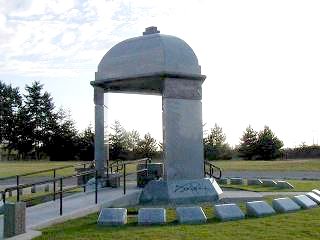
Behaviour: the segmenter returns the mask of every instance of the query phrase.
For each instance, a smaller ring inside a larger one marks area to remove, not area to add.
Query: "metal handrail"
[[[216,166],[210,162],[206,160],[204,162],[204,175],[207,175],[216,179],[221,179],[222,175],[222,169]],[[214,170],[218,170],[219,174],[220,175],[216,176],[214,174]],[[206,167],[207,166],[209,166],[209,172],[207,172]]]

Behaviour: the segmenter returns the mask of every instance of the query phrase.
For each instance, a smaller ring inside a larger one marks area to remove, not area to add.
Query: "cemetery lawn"
[[[219,185],[225,188],[230,188],[238,190],[244,190],[258,192],[301,192],[310,191],[314,189],[319,189],[320,187],[320,180],[286,180],[294,186],[294,189],[281,189],[274,187],[253,186],[243,185],[233,185],[227,184],[229,185]]]
[[[294,160],[285,160],[265,161],[231,160],[216,161],[212,161],[212,163],[219,167],[224,171],[320,171],[320,159],[296,159]]]
[[[44,170],[52,168],[54,168],[81,163],[82,162],[76,161],[61,161],[56,162],[40,160],[36,161],[35,160],[31,161],[4,161],[0,162],[0,178],[5,177],[16,175],[18,175],[31,172]],[[68,168],[66,169],[58,170],[56,175],[60,175],[65,176],[74,174],[74,168]],[[30,176],[52,176],[52,172],[44,173]]]
[[[190,240],[198,239],[205,240],[213,239],[226,240],[247,240],[251,239],[268,240],[266,239],[279,240],[288,239],[295,240],[320,239],[320,231],[318,231],[320,224],[320,208],[304,210],[294,213],[282,214],[261,218],[249,218],[241,221],[223,222],[218,222],[213,216],[212,208],[208,207],[204,209],[209,220],[207,224],[193,225],[181,225],[177,224],[174,210],[170,209],[167,210],[167,224],[162,226],[137,226],[136,210],[132,210],[128,209],[128,225],[119,227],[108,227],[96,226],[97,214],[92,214],[86,217],[70,221],[44,229],[41,237],[35,238],[38,240],[50,239],[61,240],[74,240],[83,239],[94,240],[98,239],[139,240],[149,239],[158,240],[173,240],[177,239]]]

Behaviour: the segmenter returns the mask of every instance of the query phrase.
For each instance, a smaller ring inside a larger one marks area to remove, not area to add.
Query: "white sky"
[[[255,130],[260,130],[267,124],[287,146],[296,146],[304,142],[310,144],[320,142],[320,112],[317,107],[320,100],[318,84],[320,79],[320,0],[302,0],[227,0],[223,1],[205,0],[120,0],[114,1],[92,0],[0,0],[0,80],[21,88],[35,80],[41,81],[52,95],[57,107],[69,108],[80,131],[93,122],[93,90],[89,83],[94,79],[94,73],[101,58],[114,44],[131,37],[140,36],[146,27],[157,26],[161,33],[177,36],[185,40],[193,49],[198,57],[203,73],[208,76],[203,86],[203,121],[208,129],[216,123],[222,127],[227,136],[227,141],[233,145],[238,143],[242,133],[250,123]],[[108,119],[109,124],[118,119],[127,130],[136,129],[142,134],[149,132],[158,139],[162,139],[161,110],[161,98],[153,96],[110,94],[108,105],[110,109]]]

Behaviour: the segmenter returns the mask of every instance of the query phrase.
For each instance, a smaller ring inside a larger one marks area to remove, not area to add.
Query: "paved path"
[[[27,208],[26,215],[26,221],[27,229],[31,229],[43,227],[47,226],[51,223],[56,222],[60,222],[67,217],[79,217],[95,211],[98,211],[101,205],[110,202],[123,196],[123,189],[121,188],[116,189],[108,188],[106,189],[99,190],[98,198],[98,202],[97,206],[94,202],[95,198],[94,196],[94,192],[90,193],[82,193],[67,197],[63,199],[63,216],[59,216],[59,200],[53,201]],[[0,218],[0,239],[2,239],[3,233],[3,214]],[[137,188],[132,187],[127,190],[127,195],[141,190]]]
[[[223,171],[222,173],[223,177],[232,177],[253,178],[261,178],[280,179],[305,179],[316,180],[320,180],[320,171]]]

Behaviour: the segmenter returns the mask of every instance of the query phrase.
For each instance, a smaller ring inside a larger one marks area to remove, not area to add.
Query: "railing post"
[[[63,205],[62,207],[63,201],[62,202],[63,193],[63,180],[61,176],[60,181],[60,217],[63,213]]]
[[[53,186],[53,199],[55,202],[56,198],[56,169],[54,169],[53,172],[53,179],[54,177]]]
[[[16,181],[17,189],[16,187],[17,193],[17,202],[21,201],[20,200],[20,196],[19,181],[19,175],[17,175],[16,177]]]
[[[2,191],[2,196],[3,204],[7,203],[6,202],[6,191],[5,189],[3,193]]]
[[[206,177],[206,162],[204,161],[203,169],[204,173],[204,177]]]
[[[98,202],[98,172],[96,169],[95,174],[95,204],[99,203]]]
[[[124,183],[123,181],[123,186],[124,196],[126,193],[126,163],[123,163],[123,179]]]

